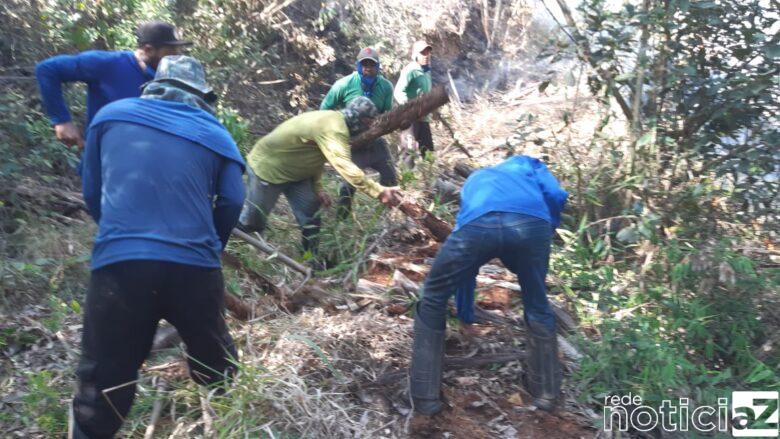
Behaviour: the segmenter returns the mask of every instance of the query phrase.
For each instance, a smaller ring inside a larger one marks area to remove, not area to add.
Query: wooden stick
[[[298,272],[306,276],[310,276],[311,270],[288,256],[280,252],[261,238],[250,235],[238,229],[233,229],[232,234],[238,237],[259,250],[270,255],[272,255],[281,262]]]
[[[460,106],[462,102],[456,87],[450,70],[448,68],[447,73],[447,74],[452,93],[455,99],[457,105]]]
[[[157,422],[159,421],[163,406],[163,398],[159,395],[164,392],[167,386],[164,380],[160,379],[157,381],[156,391],[158,395],[153,404],[152,411],[149,424],[145,430],[144,439],[150,439],[154,437],[154,433],[156,426]]]

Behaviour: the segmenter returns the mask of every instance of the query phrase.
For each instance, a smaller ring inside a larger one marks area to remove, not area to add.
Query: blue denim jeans
[[[545,281],[548,268],[551,240],[553,229],[549,222],[539,218],[523,214],[502,212],[490,212],[463,226],[450,235],[440,250],[425,281],[423,295],[418,311],[423,322],[432,329],[444,329],[446,325],[446,311],[448,299],[456,293],[470,298],[470,304],[459,303],[459,308],[473,306],[473,292],[480,267],[494,258],[499,258],[507,268],[517,275],[522,291],[525,321],[535,321],[555,331],[555,317],[547,299]]]

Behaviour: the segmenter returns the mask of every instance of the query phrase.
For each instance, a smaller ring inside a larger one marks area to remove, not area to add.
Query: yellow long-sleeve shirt
[[[325,111],[306,112],[289,119],[278,126],[270,133],[260,139],[248,155],[248,164],[258,177],[271,183],[278,184],[314,178],[317,191],[321,189],[321,178],[326,160],[349,183],[359,190],[376,199],[385,188],[367,177],[364,172],[351,161],[351,148],[349,144],[349,132],[343,114],[337,111]]]

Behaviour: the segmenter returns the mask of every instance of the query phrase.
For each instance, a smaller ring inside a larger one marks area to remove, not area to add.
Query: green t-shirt
[[[432,86],[432,81],[430,71],[425,72],[417,62],[411,62],[400,72],[399,79],[394,90],[394,96],[396,101],[400,104],[404,104],[410,100],[430,91]],[[421,120],[430,122],[430,115]]]
[[[278,184],[313,179],[317,190],[322,190],[320,181],[327,160],[333,167],[348,183],[376,199],[385,188],[367,177],[364,172],[351,161],[351,148],[349,144],[349,131],[342,113],[337,111],[312,111],[300,114],[284,122],[258,141],[247,157],[248,164],[258,177],[270,183]]]
[[[363,93],[360,76],[356,71],[351,74],[341,78],[335,82],[325,97],[320,106],[320,110],[335,110],[344,108],[351,101],[359,96],[363,96]],[[371,99],[378,109],[379,113],[383,113],[391,109],[393,97],[393,88],[391,83],[386,79],[380,75],[375,83]]]

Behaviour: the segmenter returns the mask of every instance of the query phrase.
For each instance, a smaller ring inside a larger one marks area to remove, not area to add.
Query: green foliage
[[[251,137],[247,121],[240,116],[238,112],[231,108],[220,105],[217,112],[217,116],[220,121],[230,133],[232,137],[238,146],[244,158],[250,152],[253,145],[251,141]]]
[[[582,3],[580,9],[585,20],[586,30],[583,37],[589,45],[589,57],[593,65],[607,66],[614,76],[614,84],[606,84],[604,75],[591,81],[593,92],[604,93],[614,86],[631,102],[639,92],[643,103],[638,109],[634,147],[625,159],[636,167],[643,179],[659,174],[674,181],[688,181],[690,177],[716,173],[719,184],[727,184],[735,189],[731,194],[756,210],[765,210],[778,193],[777,179],[763,178],[780,170],[774,147],[780,134],[774,119],[779,109],[780,85],[777,80],[780,67],[773,57],[780,39],[775,31],[778,17],[767,12],[762,2],[659,0],[625,2],[620,9],[611,8],[605,0],[589,0]]]
[[[675,239],[659,241],[651,264],[643,264],[644,272],[623,264],[599,265],[609,254],[623,260],[634,252],[634,248],[613,248],[607,253],[603,252],[603,238],[585,242],[582,228],[580,235],[563,232],[565,248],[553,261],[553,271],[567,280],[568,296],[576,299],[576,308],[586,326],[591,326],[600,336],[596,339],[582,339],[586,354],[574,383],[583,399],[597,403],[607,394],[639,393],[651,405],[673,397],[690,397],[701,405],[714,403],[717,397],[739,388],[770,389],[780,386],[777,364],[766,364],[756,359],[751,352],[763,334],[753,296],[771,286],[755,272],[755,262],[734,251],[731,241],[724,240],[705,250],[695,249],[686,242]],[[640,238],[645,247],[658,238],[652,228],[649,236]],[[736,274],[733,280],[723,276],[731,270]]]
[[[68,394],[68,387],[54,381],[52,373],[48,371],[43,371],[36,373],[27,373],[28,386],[27,391],[23,397],[24,409],[23,419],[27,423],[34,423],[48,435],[53,436],[63,435],[67,430],[67,405],[63,403]]]
[[[0,166],[0,181],[10,182],[19,179],[23,175],[30,175],[39,174],[45,178],[52,174],[63,174],[74,168],[78,161],[77,153],[54,139],[51,127],[44,115],[39,112],[30,110],[21,91],[11,89],[0,94],[0,110],[5,116],[0,122],[0,153],[5,158]]]

